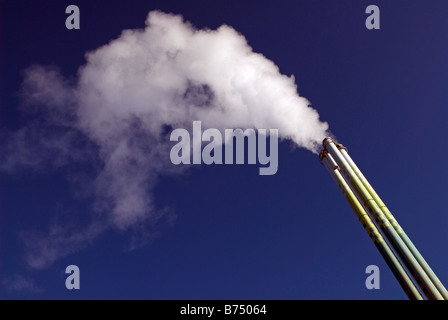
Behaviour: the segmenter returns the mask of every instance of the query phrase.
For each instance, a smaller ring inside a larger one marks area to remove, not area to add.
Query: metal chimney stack
[[[378,249],[408,297],[414,300],[428,299],[433,300],[448,300],[448,292],[426,262],[403,230],[353,161],[350,157],[345,147],[328,137],[323,140],[323,150],[318,157],[336,182],[366,231]]]

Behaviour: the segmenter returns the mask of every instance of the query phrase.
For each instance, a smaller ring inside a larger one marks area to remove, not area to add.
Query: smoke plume
[[[293,140],[298,146],[315,152],[327,133],[328,124],[320,121],[318,113],[310,105],[309,101],[298,95],[294,77],[283,76],[276,65],[261,54],[253,52],[245,38],[231,27],[224,25],[215,30],[204,29],[198,30],[180,16],[153,11],[148,16],[145,29],[124,30],[118,38],[92,52],[86,54],[86,64],[79,68],[78,77],[72,82],[62,76],[56,67],[32,66],[26,72],[23,87],[24,97],[29,108],[37,108],[39,119],[9,137],[8,156],[3,162],[3,169],[10,171],[24,166],[41,167],[48,165],[59,167],[75,162],[96,163],[90,190],[94,196],[96,219],[102,219],[104,225],[122,230],[146,223],[152,224],[170,214],[154,207],[151,192],[161,174],[180,173],[186,166],[174,166],[169,160],[169,150],[172,146],[167,132],[174,128],[191,128],[192,120],[201,120],[203,126],[223,130],[227,128],[255,128],[278,129],[280,138]],[[70,233],[70,237],[62,241],[64,230],[53,226],[58,232],[45,240],[32,239],[32,257],[39,256],[41,260],[29,263],[35,267],[46,266],[45,261],[53,261],[67,251],[59,250],[57,242],[63,242],[64,248],[73,238],[77,248],[83,245],[83,235]],[[92,227],[87,234],[85,242],[89,242],[99,233]]]

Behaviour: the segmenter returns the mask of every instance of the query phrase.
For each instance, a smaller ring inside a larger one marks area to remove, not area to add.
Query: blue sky
[[[404,293],[317,156],[305,149],[295,147],[291,141],[280,141],[278,155],[278,173],[270,176],[258,175],[258,165],[202,165],[182,173],[160,176],[153,188],[154,207],[166,214],[156,223],[139,228],[107,228],[81,244],[67,241],[67,253],[41,269],[30,266],[28,259],[31,241],[47,237],[52,226],[71,226],[71,235],[84,234],[95,211],[88,186],[82,186],[83,177],[94,175],[102,163],[97,157],[88,164],[53,167],[44,162],[41,166],[0,173],[0,224],[1,228],[0,297],[4,299],[354,299],[407,299]],[[286,76],[294,75],[300,95],[308,99],[338,140],[347,147],[352,157],[443,283],[448,284],[448,269],[446,228],[448,221],[444,205],[448,185],[444,136],[448,117],[447,62],[448,45],[446,20],[448,4],[443,1],[309,1],[128,1],[47,1],[43,4],[29,1],[2,1],[0,134],[2,143],[0,151],[5,160],[5,134],[30,125],[33,117],[23,112],[21,88],[25,70],[33,64],[59,66],[63,76],[74,81],[79,67],[86,63],[85,54],[117,38],[124,29],[143,28],[148,12],[155,9],[181,15],[199,29],[230,25],[244,36],[253,50],[273,61]],[[67,30],[65,8],[70,4],[78,4],[81,14],[81,30]],[[73,263],[81,269],[81,290],[67,290],[65,268]],[[370,3],[380,7],[381,30],[367,30],[365,9]],[[380,290],[367,290],[365,268],[371,264],[380,266]]]

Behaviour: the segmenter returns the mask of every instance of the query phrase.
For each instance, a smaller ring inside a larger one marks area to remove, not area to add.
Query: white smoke
[[[158,221],[163,214],[154,207],[150,192],[161,174],[180,172],[186,167],[172,165],[169,161],[169,150],[172,145],[166,132],[174,128],[190,128],[193,120],[201,120],[204,126],[223,130],[227,128],[255,128],[278,129],[280,138],[291,139],[299,146],[315,152],[327,134],[328,124],[320,121],[318,113],[309,106],[309,101],[298,95],[294,77],[283,76],[276,65],[262,55],[254,52],[243,36],[226,24],[215,30],[198,30],[178,16],[152,10],[148,16],[145,29],[123,31],[118,38],[86,55],[87,63],[79,69],[78,78],[73,85],[53,67],[34,66],[27,70],[24,85],[24,94],[30,105],[41,105],[40,113],[45,113],[45,119],[32,126],[34,130],[42,129],[40,134],[45,141],[33,145],[40,147],[39,154],[47,154],[53,149],[53,156],[46,156],[45,161],[60,166],[79,160],[92,148],[96,150],[100,165],[93,182],[96,210],[109,226],[125,230],[140,223]],[[3,162],[9,166],[34,165],[37,157],[19,150],[15,159]],[[47,252],[59,252],[50,242],[46,240],[41,248]],[[78,247],[83,242],[80,238],[72,235]],[[38,255],[39,248],[33,247],[33,253]],[[21,133],[22,138],[27,134],[24,128]],[[66,246],[70,239],[61,242]],[[90,241],[94,232],[86,238]],[[45,262],[39,261],[38,265],[43,266]],[[13,141],[24,141],[16,137]],[[34,246],[40,242],[33,240]]]

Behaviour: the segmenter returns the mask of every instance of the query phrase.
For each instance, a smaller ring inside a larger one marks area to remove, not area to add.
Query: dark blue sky
[[[443,283],[448,284],[448,269],[445,201],[448,190],[447,152],[445,137],[448,114],[448,27],[446,23],[448,8],[446,1],[220,1],[1,1],[1,53],[0,134],[26,126],[29,118],[20,111],[23,70],[34,64],[59,66],[64,76],[75,79],[79,67],[85,63],[84,54],[118,37],[123,29],[142,28],[148,12],[155,9],[180,14],[198,28],[215,28],[227,23],[244,35],[252,48],[277,64],[283,74],[295,76],[299,94],[309,99],[338,140],[348,148],[350,154]],[[0,224],[1,228],[0,297],[6,299],[26,298],[55,299],[407,299],[404,293],[317,156],[306,150],[294,148],[291,142],[284,141],[279,144],[279,170],[274,176],[260,176],[255,165],[203,165],[184,174],[160,178],[155,188],[155,202],[159,208],[169,207],[177,219],[152,226],[150,243],[128,251],[133,232],[109,229],[85,246],[39,270],[28,267],[25,258],[24,234],[37,231],[45,232],[54,220],[86,222],[92,210],[89,200],[80,196],[80,186],[73,182],[76,175],[89,175],[92,168],[75,167],[20,171],[13,174],[0,173]],[[81,270],[81,290],[65,289],[65,267],[76,264]],[[65,8],[70,4],[78,5],[81,12],[81,30],[67,30]],[[375,3],[381,11],[381,30],[367,30],[365,8]],[[365,268],[371,264],[380,266],[381,289],[367,291]]]

